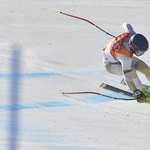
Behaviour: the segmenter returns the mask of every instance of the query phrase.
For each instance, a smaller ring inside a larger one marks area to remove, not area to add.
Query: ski
[[[100,86],[101,88],[109,90],[117,93],[131,97],[133,97],[133,94],[132,93],[121,89],[110,85],[105,83],[102,83]]]
[[[143,88],[146,90],[150,91],[150,86],[143,84]],[[124,79],[122,79],[120,83],[124,85],[126,85],[126,83]]]

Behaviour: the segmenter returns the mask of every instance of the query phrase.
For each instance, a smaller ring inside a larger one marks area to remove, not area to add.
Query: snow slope
[[[101,49],[114,38],[107,35],[90,24],[86,22],[62,15],[56,12],[60,11],[88,19],[108,32],[116,36],[122,33],[122,24],[125,22],[131,23],[135,31],[143,34],[150,40],[148,16],[150,12],[150,1],[126,0],[75,0],[77,1],[61,0],[0,0],[0,8],[1,12],[0,17],[0,80],[1,84],[0,89],[0,149],[5,150],[9,149],[14,150],[24,150],[28,149],[37,150],[150,150],[149,140],[150,124],[150,104],[140,104],[135,101],[123,101],[115,100],[94,95],[61,95],[60,92],[87,91],[91,91],[98,92],[114,96],[121,97],[121,95],[104,90],[98,87],[103,82],[128,90],[126,86],[120,85],[122,77],[112,75],[106,72],[102,64]],[[149,50],[141,59],[150,65],[149,54]],[[149,84],[143,75],[138,73],[143,83]],[[15,72],[15,76],[11,75]]]

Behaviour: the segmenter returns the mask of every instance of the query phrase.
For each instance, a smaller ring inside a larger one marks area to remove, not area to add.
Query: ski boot
[[[140,91],[144,94],[145,98],[145,100],[148,102],[150,102],[150,93],[148,93],[144,88]]]
[[[137,90],[134,91],[134,95],[135,99],[138,99],[136,100],[140,103],[150,102],[150,93],[149,93],[143,88],[141,91],[137,89]]]

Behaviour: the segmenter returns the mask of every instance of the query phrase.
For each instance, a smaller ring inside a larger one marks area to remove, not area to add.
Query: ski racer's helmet
[[[140,56],[144,54],[144,52],[146,52],[148,50],[149,44],[146,38],[141,34],[134,34],[129,40],[129,48],[130,52],[134,53],[135,55]]]

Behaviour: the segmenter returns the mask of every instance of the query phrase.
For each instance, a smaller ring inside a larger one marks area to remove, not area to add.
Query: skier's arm
[[[117,56],[118,59],[121,63],[123,72],[124,78],[130,90],[134,92],[133,93],[136,100],[137,98],[137,101],[141,103],[141,102],[145,102],[145,97],[143,93],[138,89],[137,88],[133,81],[133,79],[137,78],[136,71],[134,68],[134,67],[131,66],[132,60],[133,59],[125,55],[119,54]]]
[[[131,25],[127,23],[124,23],[122,27],[123,27],[124,34],[125,33],[127,33],[136,34],[136,33],[133,29]]]
[[[135,71],[131,66],[132,60],[133,59],[127,56],[122,54],[118,54],[117,57],[120,62],[121,62],[123,75],[126,82],[130,90],[134,92],[137,88],[136,87],[132,79],[132,75],[134,79],[135,77],[136,79],[136,75],[134,78],[134,74],[133,71]]]

